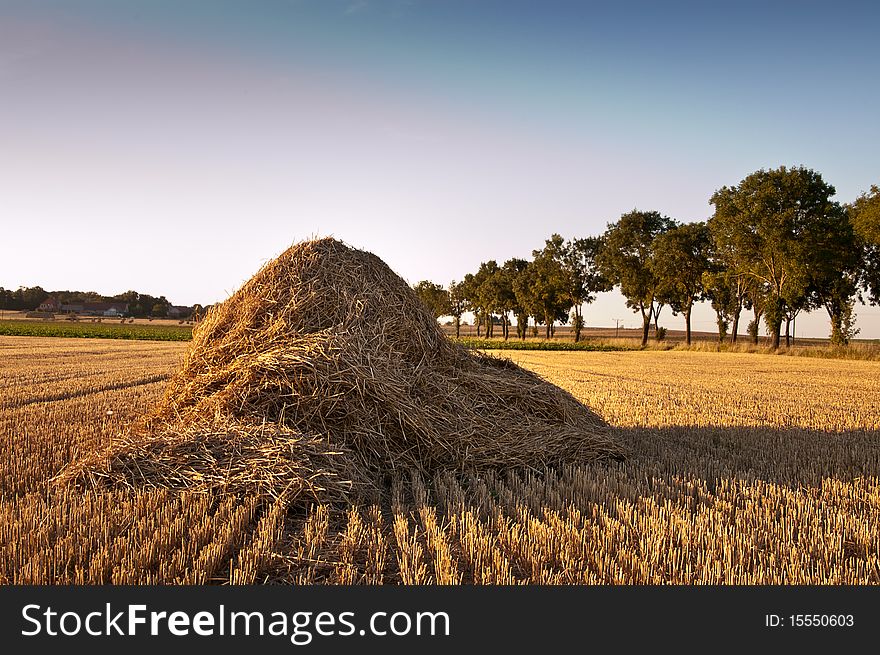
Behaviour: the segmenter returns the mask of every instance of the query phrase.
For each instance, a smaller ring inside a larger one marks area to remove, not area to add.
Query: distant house
[[[50,296],[41,303],[37,309],[37,311],[42,312],[49,312],[54,313],[62,311],[62,303],[58,299],[53,296]]]
[[[83,303],[62,305],[61,310],[66,313],[72,313],[81,314],[87,316],[95,316],[118,317],[127,314],[129,307],[127,303],[113,302],[87,302]]]
[[[170,306],[167,311],[168,318],[184,318],[190,316],[192,312],[192,308],[187,306]]]

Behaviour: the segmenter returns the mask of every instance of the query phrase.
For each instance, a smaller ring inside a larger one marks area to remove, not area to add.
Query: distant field
[[[49,321],[17,319],[0,320],[0,336],[54,337],[159,341],[191,341],[193,326],[167,320],[151,322],[141,319],[132,324],[109,319],[99,322],[84,318],[79,321],[49,320]],[[612,338],[599,336],[599,332],[587,332],[583,340],[576,343],[569,337],[559,337],[549,340],[534,338],[523,340],[512,338],[506,341],[499,338],[489,339],[463,336],[458,342],[475,349],[494,349],[508,351],[624,351],[641,349],[640,339],[631,337]],[[788,350],[783,349],[778,353],[828,358],[880,360],[880,344],[855,343],[848,348],[831,348],[815,340],[810,342],[802,342]],[[661,342],[650,341],[647,349],[680,349],[685,346],[679,341],[671,339]],[[750,342],[742,341],[732,349],[743,352],[769,352],[767,346],[753,346]],[[707,339],[694,342],[694,350],[715,350],[719,348],[717,342]],[[723,344],[721,350],[731,350],[730,344]]]
[[[188,341],[192,339],[192,326],[181,325],[133,323],[133,324],[107,320],[99,323],[84,319],[74,322],[52,321],[0,320],[0,336],[58,337],[143,340],[160,341]]]
[[[387,497],[375,505],[343,508],[314,505],[309,512],[290,511],[283,504],[148,488],[107,491],[53,488],[49,480],[77,457],[103,445],[155,402],[186,349],[186,344],[0,337],[0,583],[331,583],[846,584],[880,584],[880,409],[879,362],[811,359],[750,354],[671,351],[601,352],[508,352],[503,353],[573,393],[605,418],[630,455],[624,463],[588,464],[553,471],[474,475],[453,470],[430,479],[405,475],[390,481]]]
[[[638,345],[621,342],[615,343],[607,343],[595,340],[583,340],[578,342],[557,340],[528,340],[510,339],[506,341],[497,339],[486,339],[463,337],[456,340],[469,348],[487,350],[518,350],[541,351],[621,351],[638,349]]]

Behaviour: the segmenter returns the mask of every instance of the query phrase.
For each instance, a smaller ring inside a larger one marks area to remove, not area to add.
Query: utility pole
[[[615,331],[615,338],[619,338],[620,319],[616,318],[611,318],[616,322]]]

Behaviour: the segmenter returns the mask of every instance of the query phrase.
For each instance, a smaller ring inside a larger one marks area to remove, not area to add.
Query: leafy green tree
[[[597,293],[611,290],[613,287],[605,276],[600,271],[596,262],[596,258],[602,246],[602,241],[600,237],[590,237],[570,240],[563,245],[561,251],[561,263],[566,279],[570,305],[573,307],[572,317],[574,330],[574,340],[578,343],[584,324],[582,309],[584,304],[589,304],[595,301]],[[553,240],[559,235],[553,235]]]
[[[533,259],[518,279],[515,291],[517,300],[529,314],[535,317],[536,325],[540,322],[545,325],[547,340],[551,337],[554,323],[559,322],[564,323],[568,322],[568,312],[571,307],[569,282],[562,264],[564,240],[558,235],[554,235],[545,242],[544,249],[533,251]]]
[[[801,167],[788,169],[784,166],[773,170],[760,170],[744,178],[737,186],[721,188],[714,193],[710,201],[716,209],[709,223],[720,249],[734,252],[742,272],[763,285],[767,293],[764,310],[765,320],[773,338],[774,349],[780,346],[781,325],[786,313],[786,304],[796,308],[798,299],[806,298],[810,280],[809,270],[814,246],[810,239],[823,232],[823,224],[836,220],[837,208],[831,198],[836,191],[817,172]]]
[[[741,313],[745,303],[747,286],[744,277],[736,274],[728,269],[720,268],[716,262],[703,276],[703,285],[706,299],[710,300],[712,308],[716,313],[716,320],[719,330],[719,341],[722,342],[730,330],[732,343],[736,343],[738,329]]]
[[[643,324],[642,346],[646,345],[652,318],[659,309],[657,300],[658,280],[654,270],[655,261],[653,247],[656,237],[674,227],[676,222],[656,211],[644,211],[634,210],[624,215],[616,222],[609,225],[603,237],[603,245],[595,260],[602,275],[613,284],[619,286],[629,308],[641,313]]]
[[[465,299],[466,310],[472,311],[474,315],[474,323],[477,328],[477,336],[479,337],[481,333],[482,319],[481,309],[479,305],[478,294],[478,290],[479,286],[478,281],[473,273],[467,273],[460,283],[460,291]]]
[[[449,302],[449,315],[453,316],[454,322],[456,339],[460,336],[461,317],[468,308],[468,301],[465,292],[465,284],[453,280],[449,285],[447,291]]]
[[[654,273],[658,281],[657,295],[668,303],[675,314],[681,313],[685,317],[686,335],[686,344],[691,345],[691,316],[694,303],[703,299],[705,293],[704,282],[704,274],[710,269],[710,233],[705,223],[700,222],[680,225],[658,235],[653,243]]]
[[[768,294],[766,285],[754,279],[748,279],[744,304],[744,308],[752,310],[755,318],[749,324],[747,331],[755,346],[759,343],[760,324],[765,314],[765,310],[767,303]]]
[[[14,291],[4,289],[0,286],[0,309],[19,310],[33,311],[46,299],[50,295],[39,286],[33,287],[23,287],[23,286]]]
[[[754,344],[758,344],[759,338],[760,320],[756,318],[749,323],[747,327],[747,332],[752,339]]]
[[[435,319],[450,313],[450,303],[448,291],[440,285],[427,280],[423,280],[416,284],[413,288],[416,294]]]
[[[485,273],[485,279],[481,288],[486,306],[490,309],[490,314],[499,314],[502,331],[502,335],[505,341],[509,339],[511,321],[510,313],[522,314],[522,310],[517,300],[514,284],[520,273],[528,264],[523,260],[514,259],[507,262],[502,266],[498,267],[494,261],[487,262]]]
[[[528,323],[528,313],[516,291],[521,279],[524,275],[530,263],[524,259],[514,258],[505,262],[502,267],[502,272],[505,278],[505,290],[506,310],[510,312],[515,316],[517,323],[517,335],[521,340],[525,340]]]
[[[747,261],[743,259],[743,254],[736,249],[732,241],[724,238],[723,231],[728,226],[723,222],[709,220],[707,224],[711,237],[711,266],[705,277],[704,282],[707,297],[711,302],[716,314],[719,327],[725,322],[729,323],[731,330],[731,342],[736,343],[738,338],[740,317],[743,309],[751,307],[748,291],[752,280],[748,274]]]
[[[869,303],[880,306],[880,187],[872,185],[870,192],[861,194],[847,209],[863,256],[861,282],[864,290],[868,292]]]
[[[153,301],[150,312],[150,316],[163,317],[167,316],[168,309],[171,307],[171,304],[164,295],[154,299],[152,296],[142,296],[142,302],[145,297],[148,301]]]
[[[474,301],[480,311],[486,331],[484,335],[488,338],[494,337],[494,323],[493,314],[499,312],[500,294],[499,286],[500,280],[498,275],[500,268],[495,260],[490,260],[482,263],[474,277],[475,285],[475,292]]]
[[[514,280],[504,266],[498,266],[496,262],[493,260],[487,263],[486,277],[482,289],[485,296],[485,302],[490,311],[492,318],[496,315],[500,318],[503,340],[509,340],[509,328],[511,323],[510,314],[517,306],[516,297],[513,285]]]
[[[521,309],[523,315],[524,321],[518,317],[518,324],[522,323],[524,327],[521,337],[524,340],[528,327],[530,317],[534,320],[534,328],[535,336],[537,336],[537,327],[542,322],[543,310],[534,291],[533,278],[535,277],[534,266],[534,262],[529,261],[526,266],[514,280],[513,284],[517,304]]]
[[[808,240],[813,250],[811,263],[809,267],[809,303],[811,307],[825,307],[831,323],[830,341],[834,345],[846,345],[855,332],[852,323],[854,318],[853,309],[864,271],[866,249],[855,228],[854,213],[848,207],[836,206],[836,211],[828,220],[813,227],[813,231]]]
[[[22,299],[23,309],[32,310],[36,309],[39,305],[49,297],[49,294],[39,286],[34,287],[23,288]]]
[[[123,302],[129,305],[129,315],[136,317],[163,316],[167,315],[167,311],[171,304],[164,296],[156,297],[146,294],[142,294],[132,290],[112,297],[109,300],[117,302]],[[68,302],[82,302],[83,300],[69,300]],[[108,300],[102,297],[97,300]]]

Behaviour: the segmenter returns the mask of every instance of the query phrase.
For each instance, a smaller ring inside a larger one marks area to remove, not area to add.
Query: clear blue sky
[[[847,202],[880,180],[878,5],[843,2],[629,3],[378,0],[294,0],[267,2],[0,1],[0,217],[4,246],[0,252],[0,285],[163,293],[178,304],[219,301],[293,241],[328,234],[377,253],[406,279],[446,282],[476,269],[481,260],[528,256],[554,231],[568,237],[596,234],[631,208],[657,209],[681,221],[706,219],[712,191],[764,166],[803,165],[819,170]],[[588,324],[638,323],[617,294],[607,294],[585,312]],[[859,308],[862,337],[880,338],[880,307]],[[798,333],[826,336],[828,318],[821,314],[798,320]],[[695,316],[695,329],[712,329],[711,312]],[[666,326],[681,327],[667,311]]]

